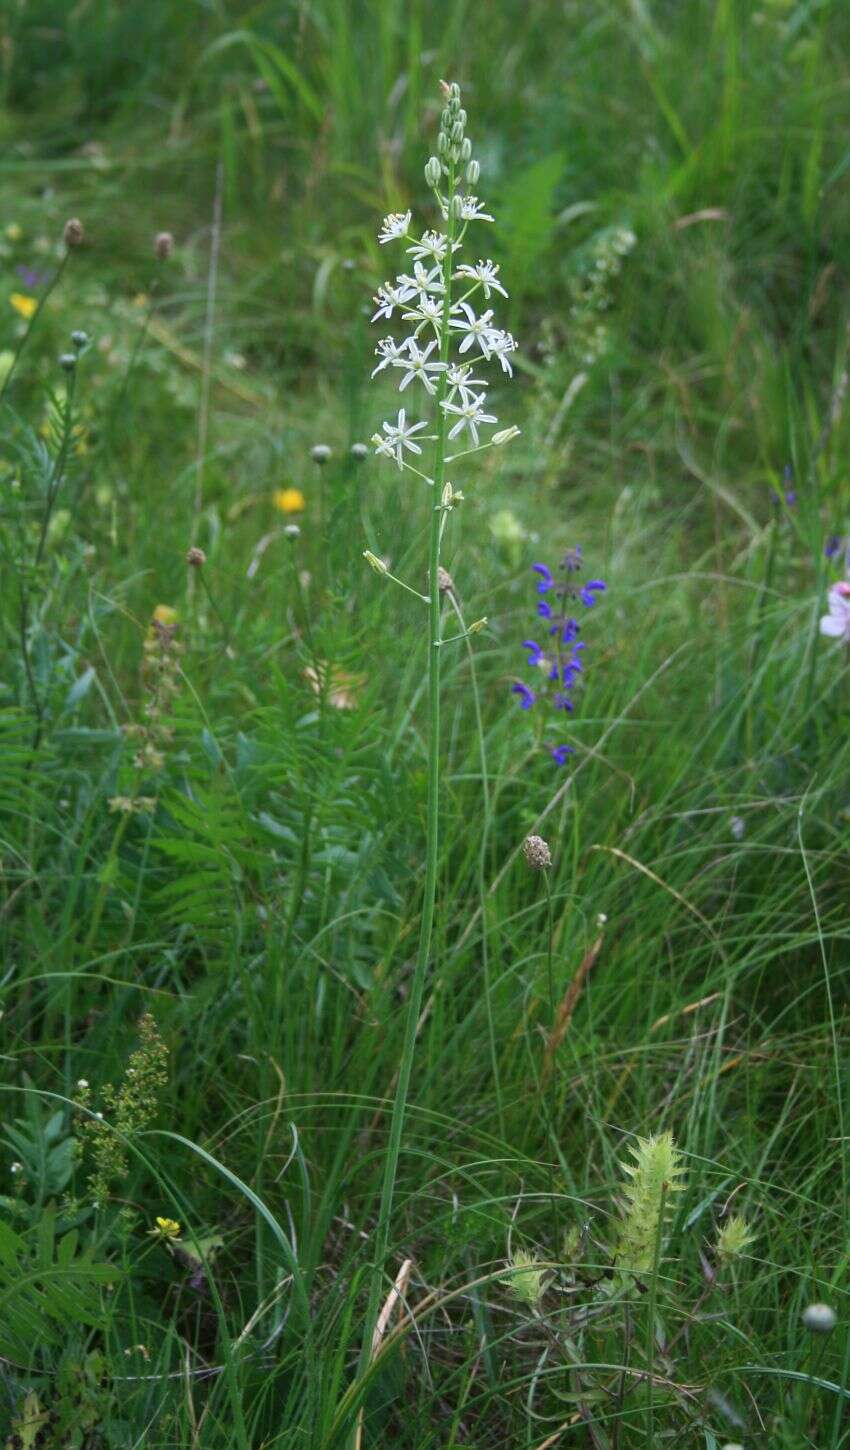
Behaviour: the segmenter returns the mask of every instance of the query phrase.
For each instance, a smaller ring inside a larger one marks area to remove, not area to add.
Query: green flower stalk
[[[668,1131],[646,1139],[638,1139],[637,1144],[629,1147],[636,1163],[623,1163],[621,1167],[628,1178],[624,1188],[624,1213],[617,1242],[615,1261],[619,1269],[640,1275],[653,1274],[663,1248],[672,1204],[672,1196],[684,1188],[682,1157]]]
[[[399,316],[410,332],[399,344],[392,335],[378,342],[374,375],[387,369],[398,370],[400,393],[411,387],[411,411],[415,411],[417,392],[431,420],[412,421],[405,407],[372,438],[375,451],[426,486],[431,508],[426,593],[428,652],[428,734],[427,813],[424,885],[419,939],[391,1117],[360,1366],[361,1375],[368,1365],[387,1255],[394,1193],[417,1030],[432,939],[437,875],[440,772],[440,660],[443,647],[484,627],[480,620],[462,635],[442,638],[441,543],[452,510],[462,497],[446,478],[447,464],[507,441],[519,430],[503,429],[482,441],[481,432],[498,422],[486,403],[487,382],[477,374],[495,361],[509,377],[515,339],[493,323],[492,293],[507,295],[492,261],[460,262],[459,255],[469,225],[494,220],[467,188],[475,185],[481,170],[472,155],[458,85],[443,85],[444,103],[436,153],[425,166],[425,177],[446,231],[426,231],[417,239],[410,235],[411,211],[385,217],[378,240],[381,245],[405,242],[410,270],[379,287],[373,321]],[[398,583],[415,594],[420,591],[394,577],[388,564],[369,553],[366,561],[389,583]],[[427,441],[434,445],[430,472],[424,471],[423,446]],[[475,312],[479,297],[483,297],[482,310]]]

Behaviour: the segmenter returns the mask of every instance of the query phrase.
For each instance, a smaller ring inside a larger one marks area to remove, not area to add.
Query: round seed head
[[[311,457],[315,463],[321,466],[328,462],[332,455],[332,451],[328,445],[322,444],[316,444],[311,450]]]
[[[194,568],[201,568],[206,562],[206,555],[204,551],[198,547],[193,546],[188,549],[186,556],[186,561],[188,565]]]
[[[80,350],[87,345],[89,338],[85,331],[79,330],[74,330],[71,335],[71,340],[74,347]]]
[[[804,1325],[811,1333],[820,1334],[828,1334],[833,1330],[836,1324],[836,1315],[834,1310],[828,1305],[821,1303],[815,1303],[806,1307],[802,1316]]]
[[[542,871],[552,866],[552,860],[550,849],[547,843],[542,837],[535,835],[529,835],[523,842],[522,851],[529,868],[535,871]]]
[[[162,231],[156,235],[154,243],[154,251],[155,257],[159,260],[167,260],[172,256],[174,249],[174,237],[170,232]]]
[[[73,371],[77,364],[77,357],[75,353],[62,353],[59,358],[59,364],[62,369],[69,373]]]
[[[66,221],[63,232],[63,238],[67,247],[74,248],[81,246],[85,237],[85,231],[82,223],[78,218],[74,217]]]
[[[296,524],[290,524],[285,526],[283,532],[285,536],[290,542],[294,543],[300,535],[300,527]]]
[[[353,458],[358,461],[362,461],[368,456],[369,450],[366,444],[357,442],[352,445],[350,451]]]

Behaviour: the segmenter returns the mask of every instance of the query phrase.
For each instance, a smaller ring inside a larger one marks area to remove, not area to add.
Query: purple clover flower
[[[603,579],[592,579],[582,586],[571,578],[582,569],[582,550],[580,546],[566,552],[560,560],[557,579],[546,563],[533,563],[532,572],[537,575],[536,590],[538,595],[551,594],[552,600],[537,598],[537,613],[540,618],[553,621],[548,629],[549,643],[546,648],[532,638],[523,641],[528,666],[540,672],[543,682],[536,690],[522,681],[516,681],[511,687],[523,710],[529,711],[540,702],[545,702],[557,713],[572,713],[575,707],[573,692],[584,670],[581,654],[586,645],[578,637],[582,626],[569,610],[578,601],[586,610],[594,607],[607,586]],[[556,764],[563,766],[575,749],[567,744],[546,747]]]

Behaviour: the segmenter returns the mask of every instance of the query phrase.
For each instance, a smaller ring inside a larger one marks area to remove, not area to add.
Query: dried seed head
[[[74,217],[68,220],[65,224],[63,232],[63,238],[67,247],[74,248],[81,246],[85,237],[84,226],[78,218]]]
[[[443,567],[438,565],[438,588],[441,593],[450,593],[454,592],[454,584],[451,574]]]
[[[835,1311],[828,1305],[821,1303],[815,1303],[806,1307],[802,1316],[804,1326],[812,1333],[819,1334],[829,1334],[835,1327],[837,1321]]]
[[[529,835],[523,842],[522,850],[527,864],[532,870],[539,871],[549,868],[552,864],[552,859],[550,849],[546,841],[538,835]]]
[[[202,567],[206,562],[206,555],[204,551],[197,547],[193,546],[188,549],[186,556],[186,561],[189,566],[196,568]]]
[[[154,243],[154,251],[155,257],[159,260],[167,260],[172,256],[174,249],[174,237],[169,231],[162,231],[156,235]]]

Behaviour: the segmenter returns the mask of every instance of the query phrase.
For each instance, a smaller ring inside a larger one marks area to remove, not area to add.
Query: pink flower
[[[829,613],[820,619],[820,630],[821,634],[850,643],[850,582],[842,581],[832,586],[828,594]]]

